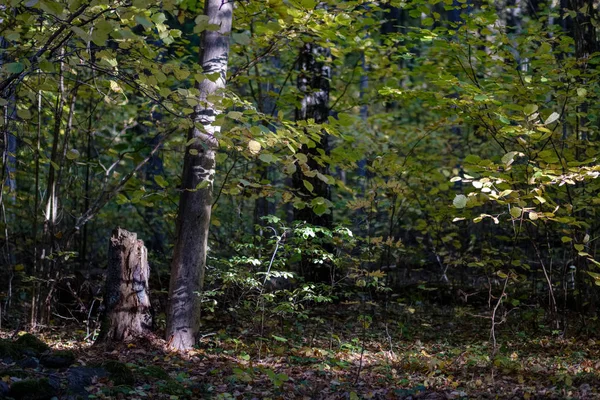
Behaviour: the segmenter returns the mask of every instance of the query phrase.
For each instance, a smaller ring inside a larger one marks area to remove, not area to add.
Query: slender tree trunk
[[[87,127],[85,149],[86,147],[85,160],[86,164],[85,171],[83,202],[83,208],[80,213],[84,214],[90,207],[90,195],[91,167],[93,140],[94,134],[92,130],[93,124],[92,125],[95,108],[93,105],[94,96],[90,96],[88,107]],[[87,262],[88,224],[83,225],[83,231],[81,241],[80,251],[81,267],[82,271],[87,270]]]
[[[61,261],[53,255],[56,248],[56,228],[58,213],[58,183],[57,179],[60,172],[58,167],[60,160],[59,145],[61,138],[61,131],[63,116],[63,109],[65,102],[65,84],[63,66],[62,60],[59,64],[58,90],[55,108],[54,117],[53,137],[47,183],[45,205],[45,217],[43,229],[43,248],[42,248],[39,273],[36,278],[43,280],[38,293],[37,312],[36,312],[38,323],[45,324],[49,322],[51,314],[51,299],[55,281],[52,281],[54,273],[59,270],[56,265]],[[61,54],[64,54],[64,49],[61,49]]]
[[[218,144],[217,136],[221,128],[214,124],[218,110],[218,105],[211,102],[210,95],[225,86],[229,47],[229,36],[231,29],[233,9],[233,1],[206,0],[204,12],[209,18],[209,23],[220,26],[219,30],[203,31],[199,61],[205,73],[219,73],[219,77],[215,82],[206,79],[198,84],[200,104],[196,107],[194,119],[195,125],[188,133],[188,144],[185,155],[177,225],[177,234],[171,267],[166,337],[170,347],[180,350],[190,349],[194,345],[199,327],[200,311],[200,301],[199,292],[202,290],[206,260],[209,228],[213,198],[212,194],[215,171],[215,157]]]
[[[136,234],[120,228],[116,228],[110,237],[105,297],[105,312],[98,341],[127,341],[150,333],[152,324],[151,309],[148,282],[150,269],[147,260],[147,251],[142,240],[138,240]]]
[[[8,88],[0,92],[0,98],[6,99],[7,103],[2,108],[2,118],[0,121],[0,141],[2,149],[0,172],[0,216],[4,245],[0,252],[0,264],[5,265],[8,272],[6,282],[3,286],[7,286],[2,288],[7,291],[7,296],[4,307],[4,314],[6,314],[10,307],[12,295],[12,281],[14,276],[13,267],[15,264],[15,256],[11,246],[9,219],[6,210],[5,192],[10,193],[10,202],[15,205],[16,195],[16,181],[15,177],[16,169],[16,139],[11,130],[15,128],[16,110],[16,95],[14,89]],[[8,61],[3,53],[0,51],[0,68]],[[0,37],[0,49],[6,47],[7,43],[3,37]],[[8,187],[8,191],[3,190]],[[0,6],[3,8],[7,6]]]
[[[8,187],[12,203],[16,202],[16,162],[17,140],[16,136],[11,132],[10,127],[16,116],[16,95],[14,90],[10,90],[9,94],[4,98],[8,100],[8,103],[5,107],[5,122],[3,131],[5,132],[4,138],[6,153],[6,164],[2,166],[5,168],[5,183]],[[4,48],[8,47],[8,43],[4,37],[0,37],[0,48]],[[0,67],[9,61],[4,56],[0,55]]]

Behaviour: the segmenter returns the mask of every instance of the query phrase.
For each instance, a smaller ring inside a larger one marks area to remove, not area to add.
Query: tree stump
[[[152,321],[150,300],[148,291],[149,265],[147,261],[147,251],[142,240],[137,240],[137,234],[117,227],[113,232],[109,243],[108,264],[105,293],[105,308],[100,335],[98,340],[107,342],[114,341],[126,341],[145,336],[151,332]]]

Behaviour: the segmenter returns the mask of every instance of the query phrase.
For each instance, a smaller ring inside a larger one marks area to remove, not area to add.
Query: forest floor
[[[426,305],[403,308],[402,312],[384,312],[379,308],[357,310],[354,305],[338,305],[319,316],[297,321],[269,319],[261,335],[256,325],[239,323],[224,325],[210,319],[198,349],[182,354],[166,351],[166,343],[161,339],[147,339],[110,349],[82,341],[83,332],[73,328],[53,330],[37,335],[55,351],[71,350],[75,357],[69,367],[51,368],[34,361],[25,362],[17,357],[0,357],[0,382],[10,396],[26,399],[42,399],[46,397],[17,396],[8,391],[16,382],[29,379],[49,379],[54,392],[48,397],[66,398],[135,399],[159,398],[170,399],[465,399],[564,399],[568,398],[585,399],[600,398],[600,338],[582,332],[564,335],[536,322],[536,327],[522,315],[496,327],[497,351],[493,355],[490,340],[490,320],[468,308],[441,309]],[[358,314],[372,315],[372,324],[362,324]],[[15,332],[0,331],[2,338],[16,337]],[[69,391],[81,397],[67,395]]]

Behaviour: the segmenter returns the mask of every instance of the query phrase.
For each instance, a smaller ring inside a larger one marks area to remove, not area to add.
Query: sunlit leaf
[[[459,209],[464,208],[466,207],[468,199],[467,198],[467,197],[461,194],[460,195],[456,195],[453,201],[453,203],[454,207]]]

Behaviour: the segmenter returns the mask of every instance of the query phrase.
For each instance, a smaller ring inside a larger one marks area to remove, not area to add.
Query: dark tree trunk
[[[149,265],[147,261],[147,251],[142,240],[137,240],[137,234],[120,228],[113,230],[109,245],[108,265],[105,294],[105,311],[99,341],[125,341],[147,335],[151,330],[152,322],[148,283],[149,275]]]
[[[593,0],[569,0],[569,9],[576,12],[571,29],[571,34],[575,42],[576,57],[583,63],[587,64],[587,58],[592,54],[598,50],[595,24],[597,11],[595,8]]]
[[[308,143],[303,145],[299,152],[306,156],[306,163],[298,161],[298,167],[292,177],[293,186],[297,194],[307,205],[301,209],[294,208],[294,220],[303,221],[313,225],[331,229],[333,224],[331,209],[331,199],[330,186],[323,178],[329,174],[327,163],[322,161],[323,156],[329,155],[329,144],[328,136],[323,129],[318,136],[306,129],[307,136],[310,138]],[[314,43],[305,43],[300,50],[299,63],[299,74],[297,80],[297,87],[303,95],[301,102],[301,107],[296,110],[296,121],[313,120],[315,124],[323,124],[327,122],[329,114],[329,103],[331,69],[328,62],[330,55],[330,50]],[[308,257],[303,257],[300,263],[300,273],[307,281],[328,283],[333,281],[330,268],[326,265],[313,263]],[[327,251],[333,250],[326,243],[323,248]],[[323,210],[323,203],[328,207]]]
[[[329,114],[328,104],[329,100],[331,69],[324,60],[328,59],[330,55],[329,50],[313,43],[305,43],[300,52],[299,63],[300,71],[297,83],[298,88],[304,95],[300,108],[296,110],[296,121],[313,119],[316,124],[322,124],[327,121]],[[307,157],[306,165],[299,165],[293,176],[293,185],[297,192],[308,205],[302,209],[295,209],[294,219],[307,222],[311,224],[329,228],[332,226],[332,212],[321,214],[314,211],[312,199],[321,198],[329,202],[331,198],[329,185],[319,178],[316,172],[322,176],[329,173],[326,163],[320,162],[319,158],[329,153],[328,136],[323,131],[318,141],[314,141],[314,145],[303,145],[301,150]],[[313,189],[311,194],[307,192],[306,180]]]

